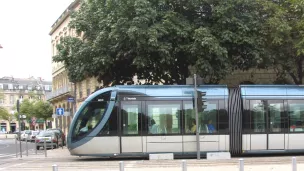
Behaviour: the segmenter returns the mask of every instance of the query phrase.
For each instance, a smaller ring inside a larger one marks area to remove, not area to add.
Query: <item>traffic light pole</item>
[[[195,96],[194,98],[195,102],[195,106],[196,122],[196,134],[197,150],[197,158],[199,161],[200,157],[200,146],[199,131],[199,126],[198,128],[199,122],[198,112],[197,99],[198,101],[197,92],[197,77],[195,73],[194,76],[194,92]]]

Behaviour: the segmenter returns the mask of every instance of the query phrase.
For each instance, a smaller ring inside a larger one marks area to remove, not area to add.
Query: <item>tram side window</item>
[[[180,132],[180,109],[181,107],[179,103],[173,104],[175,103],[161,102],[148,102],[147,107],[148,111],[148,115],[149,121],[148,120],[149,126],[149,134],[179,134]]]
[[[218,115],[218,131],[221,133],[229,133],[229,118],[227,110],[225,106],[225,100],[219,100],[219,105],[218,110],[219,108]]]
[[[199,122],[198,128],[200,133],[214,133],[218,132],[218,101],[208,101],[208,102],[204,104],[208,106],[207,107],[203,112],[198,112],[198,116]],[[188,134],[195,134],[196,132],[196,122],[195,117],[196,119],[195,111],[193,108],[193,103],[191,102],[185,102],[184,105],[184,109],[185,113],[184,117],[185,123],[185,133]]]
[[[121,111],[122,115],[122,126],[123,134],[126,135],[135,135],[139,133],[139,105],[137,104],[123,104],[122,107]]]
[[[265,105],[266,101],[264,100],[250,100],[250,106],[251,124],[251,131],[256,133],[260,133],[265,132],[266,128],[266,120],[265,109]]]
[[[292,132],[304,132],[304,101],[302,100],[288,100],[289,120],[289,131]]]

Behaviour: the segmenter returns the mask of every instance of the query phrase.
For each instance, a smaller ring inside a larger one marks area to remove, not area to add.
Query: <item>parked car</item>
[[[39,133],[39,131],[31,131],[31,133],[28,140],[31,141],[33,141],[34,142],[36,138],[36,137]]]
[[[19,138],[23,141],[28,140],[29,142],[30,138],[31,133],[32,135],[32,130],[26,130],[21,134],[21,138]]]
[[[36,142],[37,146],[36,147],[38,151],[42,146],[44,149],[44,141],[46,144],[46,148],[58,148],[58,147],[63,145],[62,143],[62,139],[57,132],[53,131],[52,131],[46,130],[48,131],[40,131],[36,136]]]
[[[23,135],[25,131],[21,131],[20,133],[20,137],[19,135],[19,131],[17,135],[17,140],[21,140],[22,138],[21,139],[22,133]]]
[[[53,131],[57,132],[63,141],[63,147],[66,143],[66,138],[64,132],[59,128],[52,128],[50,129],[46,129],[49,131]]]

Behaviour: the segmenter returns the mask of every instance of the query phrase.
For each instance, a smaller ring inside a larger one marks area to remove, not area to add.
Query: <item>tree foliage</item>
[[[4,120],[9,121],[11,120],[11,115],[7,109],[3,107],[0,107],[0,120]]]
[[[26,115],[26,118],[30,118],[35,117],[40,119],[44,119],[45,123],[46,121],[46,120],[52,117],[53,111],[51,104],[47,102],[40,100],[32,100],[27,99],[23,100],[20,106],[20,114],[25,115]]]
[[[51,104],[49,102],[41,101],[43,100],[39,100],[35,102],[34,107],[34,111],[33,109],[34,113],[33,111],[35,117],[44,119],[45,123],[45,125],[47,125],[46,121],[52,117],[53,111]]]
[[[191,73],[189,67],[204,78],[206,83],[216,83],[234,70],[239,69],[245,70],[251,67],[258,67],[265,62],[265,24],[267,18],[262,4],[255,0],[135,0],[126,0],[122,1],[110,0],[88,0],[83,2],[79,11],[74,13],[70,26],[78,32],[79,37],[64,37],[57,46],[58,54],[52,58],[56,62],[63,62],[68,72],[70,81],[75,82],[81,81],[86,77],[95,76],[106,85],[115,84],[122,84],[132,80],[133,76],[137,75],[139,79],[145,79],[147,84],[154,82],[161,82],[165,84],[184,84],[186,79]]]
[[[304,53],[304,0],[285,0],[283,1],[263,1],[264,7],[268,12],[269,18],[266,25],[269,31],[267,42],[267,49],[269,50],[268,54],[272,62],[270,65],[275,67],[278,71],[281,77],[286,77],[286,75],[290,76],[295,84],[303,84],[303,77],[304,69],[303,71]]]

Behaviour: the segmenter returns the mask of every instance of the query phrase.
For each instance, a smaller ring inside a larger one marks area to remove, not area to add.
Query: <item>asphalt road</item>
[[[20,154],[20,141],[17,141],[17,148],[16,145],[15,139],[0,139],[0,160],[4,158],[7,158],[16,157],[16,151],[18,151],[18,157]],[[28,142],[27,144],[29,152],[35,150],[35,143]],[[26,154],[26,142],[22,141],[21,140],[22,155]]]

